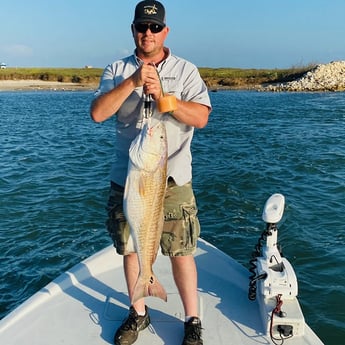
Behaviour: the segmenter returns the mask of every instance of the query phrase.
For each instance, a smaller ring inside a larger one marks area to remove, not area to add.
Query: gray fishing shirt
[[[140,131],[143,125],[144,105],[143,87],[138,87],[132,93],[117,112],[115,117],[116,127],[115,160],[111,167],[110,180],[122,186],[125,186],[129,156],[129,148],[132,141]],[[157,67],[164,93],[171,94],[184,101],[191,101],[211,107],[208,91],[206,86],[202,79],[196,66],[189,62],[170,53]],[[152,121],[164,121],[166,127],[168,142],[168,176],[172,177],[179,186],[191,181],[192,176],[192,160],[190,147],[194,131],[194,127],[186,125],[178,121],[170,114],[160,114],[156,109],[155,101],[152,101]],[[134,54],[109,65],[105,68],[100,83],[99,88],[96,92],[95,97],[108,92],[134,73],[143,62]]]

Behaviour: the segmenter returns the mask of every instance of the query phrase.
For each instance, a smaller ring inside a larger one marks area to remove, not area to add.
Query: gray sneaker
[[[117,330],[114,337],[114,345],[131,345],[137,340],[139,331],[141,331],[148,327],[150,323],[150,319],[147,306],[144,307],[146,312],[144,316],[139,316],[133,307],[131,306],[129,310],[129,314],[128,317]]]
[[[184,338],[182,344],[183,345],[203,345],[203,341],[201,337],[202,335],[202,328],[200,319],[198,317],[194,317],[189,320],[189,321],[184,323]]]

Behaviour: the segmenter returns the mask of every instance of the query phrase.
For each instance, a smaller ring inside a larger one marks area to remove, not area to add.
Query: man
[[[195,251],[200,229],[196,213],[197,209],[191,183],[191,154],[190,147],[194,129],[206,126],[211,108],[207,89],[196,67],[189,62],[171,54],[170,50],[163,44],[169,32],[165,19],[165,10],[161,2],[144,0],[137,4],[131,29],[136,47],[134,54],[111,64],[105,68],[96,96],[91,105],[91,116],[94,121],[101,122],[116,115],[116,160],[111,169],[111,189],[108,204],[108,216],[107,227],[118,253],[124,256],[124,269],[130,301],[139,271],[137,253],[130,253],[126,247],[129,234],[129,227],[125,219],[122,206],[123,192],[127,171],[129,146],[142,127],[145,99],[152,98],[152,117],[164,121],[166,127],[168,140],[168,177],[166,195],[164,206],[165,221],[161,242],[161,252],[171,258],[173,276],[185,310],[185,317],[183,345],[202,345],[201,330],[201,322],[198,315],[197,272],[193,255]],[[150,322],[149,314],[143,298],[131,305],[128,317],[116,332],[114,339],[116,345],[132,344],[137,340],[138,332],[146,328]],[[155,104],[163,95],[163,89],[164,93],[176,95],[177,107],[174,111],[162,114],[157,111]]]

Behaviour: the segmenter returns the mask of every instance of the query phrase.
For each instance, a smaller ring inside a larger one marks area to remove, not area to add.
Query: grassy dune
[[[102,69],[96,68],[9,68],[0,70],[0,80],[34,80],[51,81],[86,84],[91,83],[98,83],[100,77],[102,73]]]
[[[310,65],[303,67],[294,67],[287,69],[248,69],[226,68],[199,68],[200,73],[209,88],[227,88],[234,89],[249,88],[254,88],[260,85],[285,82],[297,79],[311,69],[316,65]]]
[[[299,77],[314,67],[313,65],[302,67],[294,67],[287,69],[249,69],[227,68],[199,68],[200,73],[209,88],[214,89],[222,88],[229,89],[248,89],[257,87],[259,85],[270,83],[284,82],[293,80]],[[80,84],[97,84],[102,73],[103,69],[99,68],[7,68],[0,71],[0,80],[35,80],[64,82]]]

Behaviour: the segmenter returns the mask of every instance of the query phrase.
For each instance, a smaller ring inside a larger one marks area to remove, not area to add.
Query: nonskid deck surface
[[[112,344],[114,332],[128,314],[128,300],[122,267],[122,257],[117,255],[112,247],[108,247],[73,268],[59,277],[40,291],[0,322],[0,343],[10,345],[25,343],[36,345],[73,344]],[[233,344],[273,344],[265,334],[259,311],[258,303],[247,300],[248,271],[234,260],[205,241],[200,240],[196,256],[199,278],[199,287],[200,315],[202,320],[204,344],[228,345]],[[152,324],[141,333],[136,344],[154,345],[159,344],[172,345],[181,343],[183,336],[184,311],[172,277],[169,259],[159,254],[153,269],[168,293],[168,303],[156,298],[147,299]],[[305,336],[285,340],[287,345],[323,344],[307,326]]]

